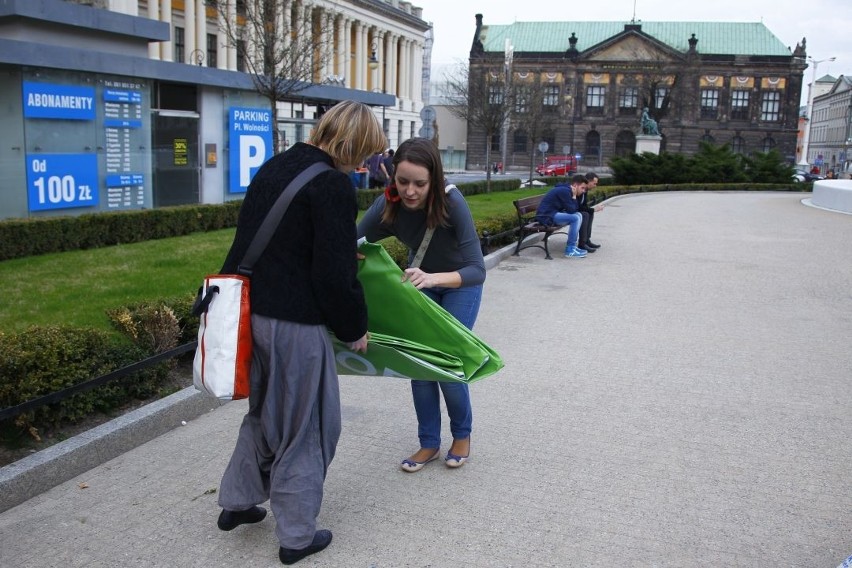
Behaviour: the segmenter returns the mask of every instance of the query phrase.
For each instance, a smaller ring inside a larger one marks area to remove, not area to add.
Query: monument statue
[[[657,123],[655,120],[650,117],[648,108],[644,107],[641,119],[641,134],[648,135],[654,135],[659,136],[660,134]]]

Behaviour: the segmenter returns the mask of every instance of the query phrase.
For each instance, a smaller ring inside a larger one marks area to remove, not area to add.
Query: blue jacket
[[[569,213],[577,213],[580,207],[577,199],[573,197],[571,185],[559,184],[550,190],[541,201],[537,209],[535,220],[540,223],[546,225],[554,225],[553,218],[555,214],[560,212]]]

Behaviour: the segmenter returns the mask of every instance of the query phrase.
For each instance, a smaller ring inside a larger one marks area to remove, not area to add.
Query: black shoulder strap
[[[300,189],[319,174],[334,168],[323,162],[317,162],[305,169],[290,182],[276,201],[265,218],[248,248],[242,262],[238,268],[238,273],[245,276],[251,276],[253,266],[268,244],[291,202]]]

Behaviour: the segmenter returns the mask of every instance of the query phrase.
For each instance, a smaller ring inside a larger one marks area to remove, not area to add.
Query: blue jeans
[[[443,394],[450,421],[450,429],[454,439],[463,439],[469,437],[472,429],[472,411],[468,385],[464,383],[457,383],[411,380],[414,405],[418,421],[418,432],[421,448],[440,448],[441,431],[440,390]],[[472,329],[480,307],[483,285],[477,285],[463,288],[432,288],[420,290],[426,295],[440,305],[468,329]]]
[[[553,219],[555,224],[562,226],[568,225],[569,229],[567,245],[569,247],[574,247],[577,245],[580,228],[582,224],[582,215],[579,213],[568,213],[561,212],[554,214]]]

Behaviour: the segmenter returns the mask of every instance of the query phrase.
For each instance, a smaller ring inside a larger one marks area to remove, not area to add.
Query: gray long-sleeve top
[[[449,217],[448,226],[437,226],[420,267],[426,273],[458,272],[462,280],[462,287],[482,284],[485,280],[486,272],[480,243],[470,211],[466,202],[460,191],[453,187],[447,192]],[[409,248],[409,262],[420,245],[426,230],[426,214],[424,210],[410,211],[400,205],[395,222],[391,225],[382,224],[381,218],[385,203],[385,195],[380,195],[368,210],[358,225],[358,237],[365,237],[370,242],[375,242],[394,235]]]

